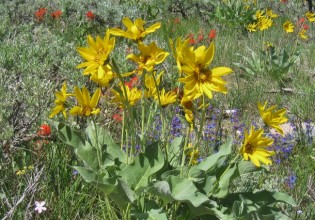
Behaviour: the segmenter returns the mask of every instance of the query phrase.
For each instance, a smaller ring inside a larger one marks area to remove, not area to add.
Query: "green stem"
[[[122,122],[121,137],[121,150],[123,150],[124,138],[125,123],[125,119],[126,121],[125,116],[125,111],[123,111],[123,118]]]
[[[239,155],[238,153],[235,157],[230,163],[223,173],[220,177],[219,180],[217,180],[213,186],[213,189],[215,189],[221,180],[230,168],[238,158],[239,156]],[[209,198],[212,194],[212,193],[211,191],[209,194]]]
[[[154,74],[152,73],[153,78],[156,90],[156,91],[158,98],[159,107],[160,111],[160,115],[162,122],[162,136],[161,138],[165,144],[165,152],[166,160],[168,160],[168,144],[166,138],[166,130],[165,126],[166,126],[164,114],[163,108],[161,104],[160,95],[156,79]]]
[[[204,123],[205,117],[206,108],[205,103],[205,96],[203,93],[202,98],[202,103],[203,107],[202,111],[202,115],[200,123],[200,126],[198,134],[197,142],[196,146],[198,146],[200,143],[202,135]]]
[[[131,203],[128,203],[126,210],[124,212],[123,217],[124,215],[123,219],[125,220],[129,220],[130,219],[130,215]]]
[[[185,152],[186,148],[187,150],[189,135],[190,131],[190,127],[188,126],[186,131],[186,135],[185,139],[184,148],[182,152],[182,156],[181,165],[180,177],[182,177],[183,173],[183,170],[185,162],[186,157]]]
[[[141,149],[143,152],[144,148],[144,143],[145,145],[144,138],[145,140],[144,135],[145,119],[145,107],[143,103],[144,101],[142,98],[141,105],[142,109],[141,126]]]
[[[99,146],[98,135],[97,127],[95,121],[93,117],[92,122],[94,126],[95,132],[94,131],[95,137],[95,141],[96,147],[95,145],[97,152],[97,156],[99,167],[100,170],[102,166],[102,155],[100,151],[101,150]]]
[[[126,129],[126,138],[125,142],[126,146],[125,144],[126,149],[126,153],[127,155],[126,160],[126,164],[130,163],[129,162],[129,148],[128,144],[129,146],[128,135],[128,129]]]
[[[114,71],[118,77],[122,85],[123,91],[122,99],[124,102],[124,106],[126,106],[129,114],[127,115],[130,117],[128,117],[130,124],[131,125],[126,127],[129,128],[125,130],[131,129],[131,142],[132,148],[135,148],[136,143],[135,140],[136,136],[135,127],[135,120],[133,116],[132,109],[128,99],[126,87],[122,76],[116,63],[115,60],[112,59],[112,61],[111,66]],[[127,158],[129,157],[127,154]],[[128,148],[128,146],[125,147]]]

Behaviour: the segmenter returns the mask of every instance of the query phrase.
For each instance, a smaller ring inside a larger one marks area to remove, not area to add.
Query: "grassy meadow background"
[[[315,102],[315,22],[307,22],[307,39],[301,39],[298,34],[297,22],[304,17],[307,10],[304,1],[294,0],[282,1],[278,0],[259,1],[256,6],[250,1],[235,0],[235,8],[224,8],[222,1],[218,1],[213,5],[207,1],[159,0],[106,1],[66,0],[53,1],[39,0],[14,0],[10,1],[0,0],[0,7],[0,132],[0,218],[7,219],[108,219],[109,213],[107,205],[110,201],[103,194],[84,182],[72,167],[81,163],[76,158],[72,149],[57,139],[53,127],[51,136],[44,138],[38,137],[37,132],[41,125],[49,123],[48,117],[54,106],[55,91],[59,90],[65,80],[68,87],[89,85],[88,81],[76,67],[82,60],[75,48],[87,46],[86,35],[104,36],[106,28],[121,27],[121,19],[125,16],[135,19],[139,17],[144,19],[148,25],[158,21],[162,23],[162,27],[150,36],[162,48],[171,53],[170,38],[174,41],[179,37],[186,38],[193,35],[196,45],[209,44],[209,32],[215,30],[215,54],[212,66],[226,66],[232,69],[233,73],[226,77],[228,90],[227,95],[215,94],[212,105],[219,115],[227,110],[237,110],[237,114],[228,115],[218,123],[214,117],[209,121],[214,127],[219,126],[221,132],[237,131],[236,125],[242,128],[253,123],[260,123],[257,111],[257,103],[267,101],[281,108],[286,108],[289,120],[286,137],[277,137],[274,146],[277,152],[269,171],[246,177],[233,184],[233,190],[242,190],[273,189],[290,194],[297,203],[297,207],[282,207],[283,211],[293,219],[315,219],[315,142],[314,138]],[[248,5],[263,10],[270,8],[280,16],[275,19],[272,27],[264,31],[249,32],[246,28],[246,19],[239,15],[237,5]],[[279,52],[284,48],[289,57],[297,56],[292,65],[284,71],[280,84],[275,78],[276,73],[262,52],[268,50],[268,42]],[[112,133],[115,138],[119,141],[120,122],[112,117],[120,111],[114,106],[101,110],[100,120]],[[115,47],[113,55],[121,68],[127,70],[131,64],[124,59],[130,51],[130,47],[125,44],[118,44],[124,40],[117,38],[117,45],[124,45]],[[179,86],[174,81],[176,63],[171,54],[164,65],[170,89]],[[296,26],[294,33],[286,33],[281,26],[288,19]],[[39,214],[35,212],[35,201],[45,201],[47,210]],[[47,13],[40,20],[34,14],[41,8],[47,8]],[[75,124],[77,118],[70,118],[66,123]],[[54,18],[51,14],[59,10],[62,13]],[[87,17],[88,10],[94,13],[94,17]],[[169,122],[171,127],[176,122]],[[210,151],[203,149],[204,154]]]

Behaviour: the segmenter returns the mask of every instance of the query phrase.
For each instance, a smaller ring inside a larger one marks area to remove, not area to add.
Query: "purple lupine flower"
[[[171,127],[171,131],[170,131],[172,136],[177,137],[179,137],[182,133],[182,124],[178,116],[175,115],[172,120]]]
[[[295,186],[297,177],[296,176],[293,172],[286,180],[286,182],[290,188],[293,188]]]

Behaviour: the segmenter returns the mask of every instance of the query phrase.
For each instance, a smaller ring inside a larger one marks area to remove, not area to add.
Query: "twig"
[[[23,193],[20,197],[15,204],[10,205],[8,201],[9,200],[5,199],[8,204],[7,204],[10,208],[10,209],[2,219],[3,220],[10,219],[13,215],[19,204],[22,203],[26,196],[30,194],[31,192],[32,194],[36,191],[39,180],[43,172],[44,168],[44,165],[36,174],[33,179],[32,177],[31,177],[28,182],[28,186],[25,189]],[[29,203],[28,206],[29,208]],[[6,196],[4,197],[6,198]]]

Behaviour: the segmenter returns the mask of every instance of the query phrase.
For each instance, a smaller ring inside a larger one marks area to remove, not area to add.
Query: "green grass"
[[[65,0],[58,3],[50,3],[50,1],[35,1],[31,4],[26,1],[17,0],[10,2],[1,3],[0,38],[0,100],[0,162],[0,197],[1,201],[0,216],[16,219],[108,219],[112,215],[107,207],[109,201],[103,194],[85,183],[79,175],[74,175],[72,166],[80,164],[71,148],[62,144],[56,137],[55,132],[47,143],[38,148],[36,133],[40,124],[47,122],[49,114],[54,105],[54,92],[60,89],[65,80],[70,87],[75,85],[84,86],[88,80],[76,66],[82,61],[75,49],[79,46],[85,46],[87,34],[103,36],[107,27],[120,26],[121,16],[140,17],[153,17],[145,11],[138,10],[127,3],[120,5],[116,2],[108,6],[104,3],[87,3],[87,1],[71,1]],[[212,19],[206,20],[192,16],[186,20],[178,14],[160,12],[155,18],[162,21],[163,27],[148,39],[155,40],[166,50],[170,52],[169,39],[184,38],[191,32],[197,36],[200,31],[206,36],[211,29],[217,30],[215,55],[212,66],[226,66],[233,69],[234,73],[227,77],[229,94],[215,96],[211,104],[220,109],[238,109],[240,113],[240,120],[249,126],[253,121],[259,122],[257,103],[266,100],[281,107],[287,108],[289,117],[301,122],[308,120],[315,121],[315,46],[314,42],[315,32],[314,22],[310,25],[309,40],[305,41],[296,38],[296,34],[288,37],[281,28],[282,21],[289,19],[295,22],[304,14],[305,10],[297,0],[286,7],[275,3],[274,8],[284,12],[275,22],[274,26],[264,34],[260,32],[249,34],[239,26],[227,26]],[[237,191],[246,188],[254,190],[263,188],[274,189],[289,193],[299,203],[297,208],[284,207],[284,211],[294,219],[315,219],[315,165],[314,161],[315,155],[314,140],[309,142],[301,131],[295,138],[293,152],[279,164],[272,165],[268,173],[262,173],[234,184]],[[258,54],[265,41],[272,42],[277,48],[287,47],[289,51],[297,46],[301,52],[300,57],[287,74],[286,88],[290,88],[294,92],[270,92],[278,89],[277,83],[265,73],[249,76],[233,63],[244,63],[242,57],[235,54],[250,56],[247,46]],[[41,7],[47,7],[51,11],[61,9],[64,13],[60,20],[53,20],[48,13],[43,21],[39,22],[34,18],[34,12]],[[114,107],[110,107],[101,114],[101,122],[113,128],[111,132],[119,138],[119,126],[112,119],[112,115],[117,112]],[[175,82],[177,71],[171,53],[166,62],[168,84],[172,89],[179,84]],[[117,63],[122,63],[122,70],[127,71],[133,68],[132,63],[125,61],[125,48],[117,47],[114,52]],[[34,213],[34,201],[45,201],[49,210],[39,215]],[[86,7],[100,16],[100,21],[88,21],[85,16]],[[297,179],[293,187],[287,187],[286,178],[291,174],[296,175]],[[31,165],[35,168],[19,176],[15,173],[24,167]],[[180,16],[180,23],[175,24],[171,21]],[[302,215],[296,215],[296,210],[302,210]],[[76,119],[70,119],[69,123],[75,124]],[[124,40],[116,38],[117,45]]]

